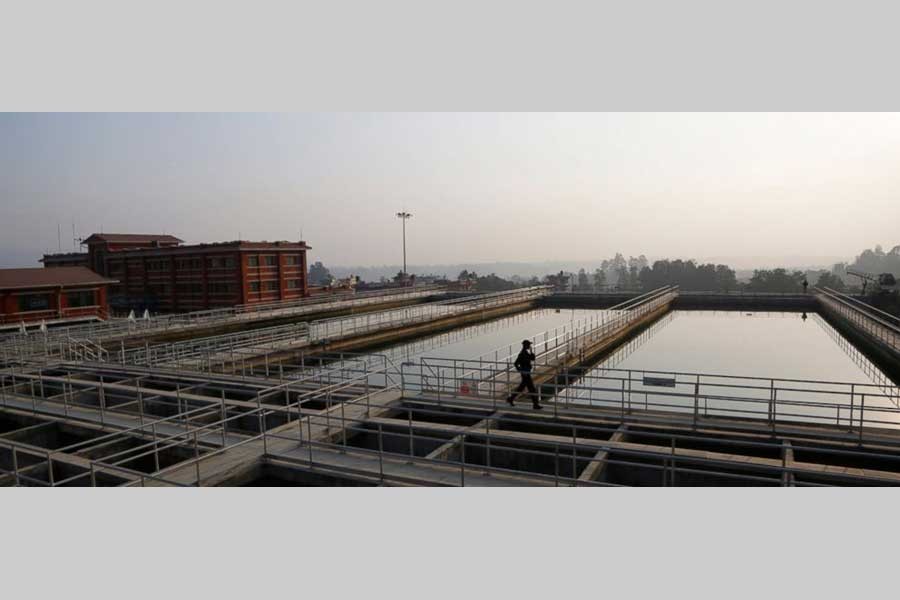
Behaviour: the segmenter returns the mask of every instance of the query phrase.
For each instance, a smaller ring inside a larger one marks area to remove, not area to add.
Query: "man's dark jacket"
[[[532,364],[535,359],[535,356],[533,352],[527,349],[523,348],[518,355],[515,361],[514,365],[518,371],[525,372],[531,372],[532,368]]]

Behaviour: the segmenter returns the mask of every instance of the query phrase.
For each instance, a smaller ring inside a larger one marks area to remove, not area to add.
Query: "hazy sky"
[[[42,251],[57,249],[57,223],[62,226],[63,250],[72,250],[71,222],[83,237],[95,231],[174,234],[189,242],[295,239],[302,235],[314,248],[310,258],[334,265],[399,264],[401,257],[399,209],[414,213],[407,227],[410,264],[505,261],[594,260],[619,252],[653,257],[852,256],[877,243],[890,247],[900,243],[900,114],[502,114],[450,114],[0,114],[0,266],[34,266]]]

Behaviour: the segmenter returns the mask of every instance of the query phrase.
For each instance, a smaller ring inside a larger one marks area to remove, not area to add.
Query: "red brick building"
[[[92,318],[106,318],[108,310],[107,287],[116,282],[100,275],[83,266],[70,267],[59,267],[0,269],[0,324],[38,321],[75,320],[84,320]]]
[[[98,273],[105,274],[106,264],[106,258],[110,253],[151,248],[169,248],[179,246],[184,241],[170,235],[134,234],[114,234],[94,233],[81,243],[88,246],[88,267]]]
[[[71,253],[63,253],[45,254],[40,261],[44,267],[63,267],[78,266],[89,267],[88,253],[78,252]]]
[[[117,309],[148,309],[153,312],[182,312],[246,304],[276,302],[309,296],[306,251],[311,248],[302,241],[256,242],[240,241],[191,245],[181,245],[181,240],[172,236],[121,234],[95,234],[84,240],[88,247],[88,261],[93,269],[119,281],[110,290],[110,305]]]

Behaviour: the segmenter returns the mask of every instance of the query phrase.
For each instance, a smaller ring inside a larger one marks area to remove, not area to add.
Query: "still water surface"
[[[883,373],[817,314],[773,312],[701,311],[672,311],[596,366],[569,394],[578,400],[647,408],[693,410],[695,391],[699,391],[699,412],[743,417],[765,417],[770,409],[769,401],[774,395],[778,418],[792,418],[850,425],[850,418],[859,419],[862,394],[867,394],[865,421],[874,425],[900,423],[900,412],[897,408],[897,389]],[[645,376],[676,380],[675,388],[647,382]]]

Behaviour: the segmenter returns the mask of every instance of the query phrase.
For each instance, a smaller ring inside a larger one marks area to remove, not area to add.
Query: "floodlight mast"
[[[397,212],[397,217],[401,219],[403,225],[402,229],[403,233],[403,273],[404,279],[407,274],[406,245],[405,226],[408,219],[412,217],[412,214],[405,211]]]

